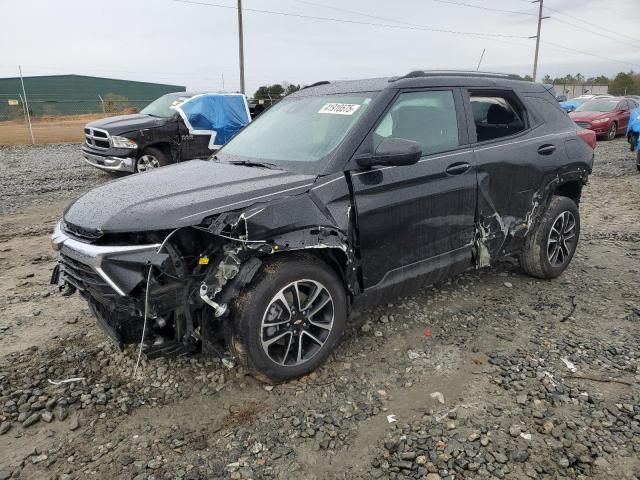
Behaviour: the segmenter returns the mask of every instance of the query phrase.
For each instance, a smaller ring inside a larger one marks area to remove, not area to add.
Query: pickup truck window
[[[313,173],[319,170],[319,163],[333,151],[367,109],[374,94],[346,94],[338,95],[295,97],[282,101],[265,112],[222,148],[217,155],[225,162],[228,158],[271,163],[279,168],[300,173]]]
[[[383,139],[391,137],[402,138],[415,141],[421,146],[423,155],[436,153],[452,149],[459,146],[458,127],[454,100],[452,91],[427,91],[419,92],[402,93],[396,100],[390,109],[383,118],[374,132],[374,150]]]
[[[191,97],[183,95],[168,94],[157,99],[143,109],[139,113],[161,118],[171,118],[176,115],[176,111],[170,108],[170,107],[186,100]]]
[[[479,142],[507,137],[523,131],[526,127],[524,119],[524,112],[506,96],[477,94],[471,93],[470,100],[476,128],[477,140]]]

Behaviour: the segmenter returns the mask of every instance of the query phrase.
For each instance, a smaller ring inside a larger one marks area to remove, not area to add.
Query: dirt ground
[[[577,254],[567,271],[555,281],[542,281],[526,276],[514,260],[473,272],[355,315],[342,343],[328,363],[307,378],[269,388],[218,358],[202,357],[143,361],[141,370],[134,378],[135,347],[119,353],[108,341],[78,297],[62,298],[48,283],[55,260],[48,235],[70,198],[110,177],[91,171],[74,152],[78,145],[50,147],[69,166],[69,182],[50,187],[51,173],[26,166],[30,157],[46,160],[47,147],[0,149],[1,176],[19,179],[18,183],[0,182],[0,198],[8,204],[0,216],[0,478],[120,478],[153,479],[248,478],[363,479],[554,478],[637,479],[640,473],[640,178],[623,139],[598,144],[595,169],[581,201],[582,231]],[[80,378],[57,386],[53,381]]]
[[[83,114],[79,115],[36,117],[32,118],[32,126],[34,139],[37,144],[46,144],[66,142],[81,142],[85,139],[83,130],[86,123],[107,116],[103,114]],[[22,145],[31,143],[31,138],[27,124],[22,120],[0,122],[0,145]]]

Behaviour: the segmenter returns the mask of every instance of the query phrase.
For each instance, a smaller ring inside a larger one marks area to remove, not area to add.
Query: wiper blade
[[[277,169],[277,165],[272,163],[264,162],[258,162],[246,160],[237,160],[233,161],[226,162],[230,164],[250,167],[254,167],[272,169]]]

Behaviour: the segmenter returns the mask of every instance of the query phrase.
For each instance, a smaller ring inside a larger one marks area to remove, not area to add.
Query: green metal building
[[[185,91],[184,86],[153,83],[98,77],[70,74],[68,75],[33,76],[23,78],[30,113],[35,116],[46,115],[68,115],[88,113],[115,113],[134,108],[140,109],[157,98],[167,93]],[[0,121],[22,117],[24,110],[20,77],[0,78]]]

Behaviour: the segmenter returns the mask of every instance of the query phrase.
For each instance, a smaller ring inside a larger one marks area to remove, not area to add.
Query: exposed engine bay
[[[261,257],[285,251],[312,248],[323,249],[322,255],[328,260],[337,251],[344,257],[347,251],[346,237],[336,229],[318,226],[303,233],[287,234],[287,241],[250,239],[248,217],[265,213],[262,207],[239,213],[231,212],[212,217],[208,225],[187,226],[168,231],[148,232],[97,236],[62,221],[56,227],[53,237],[54,248],[59,251],[59,263],[53,273],[52,282],[57,284],[64,296],[77,292],[87,301],[100,326],[121,349],[126,344],[143,342],[144,352],[148,358],[193,353],[201,350],[219,353],[227,341],[224,321],[231,316],[231,302],[251,280],[262,264]]]

